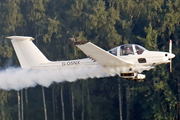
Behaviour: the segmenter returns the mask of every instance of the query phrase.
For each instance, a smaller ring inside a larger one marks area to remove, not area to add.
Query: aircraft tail
[[[17,56],[21,66],[21,68],[31,69],[33,67],[38,66],[43,63],[48,63],[49,61],[35,45],[35,44],[31,41],[35,39],[31,37],[21,36],[11,36],[6,38],[11,39],[11,41],[15,50]]]

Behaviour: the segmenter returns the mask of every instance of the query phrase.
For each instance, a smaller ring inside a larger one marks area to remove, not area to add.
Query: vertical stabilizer
[[[19,61],[22,68],[31,69],[33,67],[38,66],[42,63],[48,63],[49,61],[35,45],[35,44],[31,41],[35,39],[31,37],[19,36],[11,36],[6,38],[11,39],[11,41],[15,50],[17,56]]]

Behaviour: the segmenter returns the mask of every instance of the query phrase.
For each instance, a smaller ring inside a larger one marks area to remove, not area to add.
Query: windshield
[[[146,49],[144,47],[137,45],[135,45],[135,47],[137,54],[142,54]]]
[[[117,56],[117,48],[118,47],[114,48],[110,50],[109,49],[109,53],[113,54],[113,55]]]

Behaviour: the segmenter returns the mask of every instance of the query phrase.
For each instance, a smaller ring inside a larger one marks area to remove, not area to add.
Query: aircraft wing
[[[90,42],[78,42],[74,44],[76,45],[76,46],[84,52],[87,56],[95,61],[99,64],[104,67],[125,67],[133,65],[135,63],[128,61],[126,61],[112,54],[107,51],[106,51]]]

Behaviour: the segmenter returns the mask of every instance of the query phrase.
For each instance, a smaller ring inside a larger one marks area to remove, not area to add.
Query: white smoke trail
[[[29,70],[18,68],[10,68],[0,71],[0,89],[9,90],[13,90],[11,89],[18,90],[25,88],[32,87],[33,87],[37,85],[38,84],[43,86],[48,87],[52,84],[51,83],[55,82],[59,83],[60,82],[67,81],[72,82],[77,80],[78,79],[84,79],[97,77],[98,78],[103,77],[114,76],[115,74],[114,72],[110,72],[110,70],[102,68],[103,67],[93,67],[89,68],[80,68],[62,69],[36,70]]]

